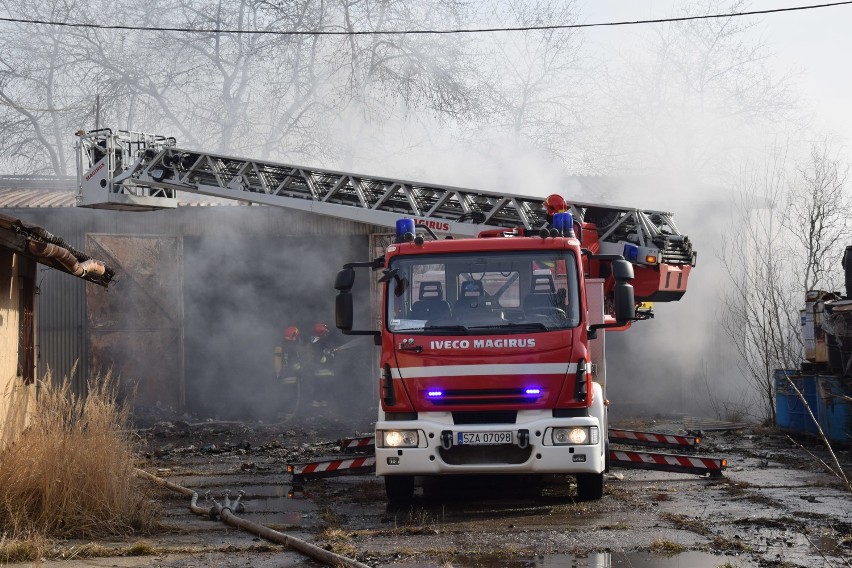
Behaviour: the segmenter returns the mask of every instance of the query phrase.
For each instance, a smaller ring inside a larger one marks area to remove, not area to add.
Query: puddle
[[[663,556],[645,552],[623,553],[608,553],[590,554],[587,558],[577,557],[561,557],[557,556],[546,558],[540,563],[532,565],[538,568],[564,568],[573,567],[606,568],[616,567],[633,568],[717,568],[728,563],[739,568],[756,567],[760,564],[738,556],[715,555],[703,552],[693,551],[689,551],[671,556]]]
[[[835,537],[828,535],[807,535],[791,531],[771,531],[763,531],[758,542],[763,547],[765,554],[777,557],[782,557],[791,554],[791,550],[796,551],[814,549],[822,555],[837,556],[845,554]]]
[[[759,564],[741,556],[715,555],[694,550],[671,556],[663,556],[645,552],[621,553],[592,553],[581,555],[561,554],[557,555],[537,556],[533,558],[479,557],[473,558],[453,557],[450,564],[455,568],[634,568],[716,568],[729,564],[738,568],[756,568]],[[434,563],[395,563],[388,565],[397,568],[434,568]]]

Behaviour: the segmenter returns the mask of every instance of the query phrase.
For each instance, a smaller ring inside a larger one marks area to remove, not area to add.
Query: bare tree
[[[601,84],[609,103],[603,121],[611,124],[612,152],[619,155],[626,170],[664,171],[715,178],[730,171],[731,160],[750,152],[751,147],[764,145],[758,140],[767,133],[782,130],[796,118],[796,100],[791,90],[791,74],[778,74],[769,64],[772,53],[749,33],[757,22],[740,18],[713,18],[657,25],[642,29],[648,39],[623,57],[623,64],[615,71],[609,70]],[[745,1],[708,0],[701,4],[691,2],[678,8],[677,15],[738,11]]]
[[[739,365],[751,387],[759,394],[760,408],[757,417],[775,422],[774,393],[774,370],[798,367],[801,342],[798,337],[798,307],[804,295],[798,291],[792,267],[796,260],[779,217],[786,185],[786,153],[776,152],[759,170],[744,169],[734,204],[734,212],[731,225],[723,236],[721,263],[729,279],[729,286],[723,297],[723,309],[720,316],[721,323],[739,354]]]
[[[323,40],[317,36],[295,36],[276,43],[266,56],[267,62],[276,62],[266,66],[273,72],[262,71],[255,76],[255,88],[265,96],[271,104],[266,105],[265,112],[253,113],[251,120],[255,128],[254,142],[249,141],[246,150],[266,160],[275,155],[316,157],[326,155],[327,149],[318,135],[322,130],[323,116],[331,112],[335,99],[331,94],[331,81],[323,59]],[[276,3],[271,8],[274,28],[325,30],[325,5],[320,3],[305,0],[301,2]]]
[[[8,24],[0,35],[0,151],[8,168],[18,171],[64,175],[69,173],[69,118],[90,112],[94,99],[87,101],[80,95],[80,90],[68,88],[74,72],[67,58],[67,46],[63,29],[53,26],[44,26],[40,34],[32,34],[24,25]],[[2,5],[6,13],[25,18],[35,12],[49,14],[59,19],[68,18],[77,8],[77,2],[58,4],[48,1],[27,2],[5,1]]]
[[[326,46],[330,51],[328,64],[337,66],[337,82],[341,88],[333,93],[341,102],[333,114],[338,120],[335,126],[346,125],[347,135],[343,136],[335,148],[339,160],[347,167],[364,141],[377,141],[381,145],[382,127],[388,123],[416,123],[422,115],[441,124],[465,123],[483,110],[480,98],[482,91],[470,36],[449,34],[405,34],[361,36],[354,32],[369,30],[442,29],[458,27],[469,10],[468,1],[444,0],[414,3],[403,0],[341,0],[329,4],[325,26],[354,34],[326,41]],[[331,144],[336,143],[336,137],[331,136]]]
[[[351,108],[364,113],[366,125],[378,125],[394,114],[425,111],[453,120],[472,112],[477,85],[473,60],[463,52],[464,38],[440,36],[293,36],[251,33],[261,31],[360,31],[438,27],[455,21],[464,3],[441,0],[424,5],[388,0],[343,0],[335,2],[244,0],[152,0],[142,5],[97,5],[75,1],[37,0],[37,12],[60,21],[108,21],[146,28],[141,30],[112,30],[8,24],[0,32],[0,130],[8,170],[68,172],[71,133],[79,127],[94,127],[94,101],[100,99],[101,123],[176,136],[181,145],[229,153],[250,153],[265,158],[309,158],[312,162],[339,156],[344,147],[333,138],[334,126],[347,120]],[[25,18],[33,12],[33,5],[19,0],[3,0],[7,13]],[[244,30],[248,33],[213,32],[190,34],[155,30],[165,27]]]
[[[366,112],[384,112],[388,101],[397,100],[407,109],[421,107],[455,118],[462,117],[475,110],[476,99],[466,81],[474,67],[468,51],[470,44],[466,37],[455,35],[403,34],[399,35],[348,36],[333,46],[334,57],[342,63],[341,70],[345,71],[347,103],[356,103]],[[401,0],[340,0],[340,11],[330,11],[329,23],[349,32],[373,30],[437,29],[457,27],[466,11],[465,2],[441,0],[430,2],[414,3]]]
[[[842,278],[838,278],[838,271],[845,248],[852,240],[852,227],[849,222],[852,215],[852,203],[846,183],[849,167],[836,157],[828,139],[811,144],[809,160],[798,167],[787,191],[786,207],[782,219],[783,226],[791,234],[802,253],[802,262],[799,271],[799,290],[806,291],[820,289],[835,291],[842,285]]]
[[[848,191],[845,185],[847,166],[832,156],[830,145],[824,142],[811,145],[809,158],[803,163],[790,163],[786,152],[776,151],[758,172],[745,169],[734,209],[733,222],[726,233],[721,261],[729,279],[730,288],[725,296],[722,324],[739,352],[741,365],[748,381],[761,397],[762,417],[775,421],[774,396],[775,369],[799,369],[802,358],[799,311],[804,305],[806,292],[820,285],[832,286],[840,264],[839,260],[850,237],[848,221],[850,211]]]
[[[589,160],[590,148],[595,147],[594,138],[588,135],[585,116],[589,105],[589,82],[586,74],[593,72],[582,64],[583,35],[575,30],[566,29],[558,30],[549,29],[511,32],[481,37],[478,46],[482,56],[480,66],[484,74],[486,121],[475,136],[507,137],[515,143],[544,150],[559,159],[574,172],[594,169]],[[504,0],[488,4],[484,16],[500,25],[515,27],[532,27],[576,24],[579,17],[579,11],[574,1],[548,0]]]

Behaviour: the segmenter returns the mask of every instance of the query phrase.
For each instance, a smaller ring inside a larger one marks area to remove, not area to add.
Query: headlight
[[[382,432],[383,447],[417,447],[419,440],[418,434],[416,430],[390,430]]]
[[[574,444],[583,444],[587,442],[588,436],[585,428],[571,428],[567,433],[568,442]]]
[[[553,428],[552,433],[552,440],[555,445],[574,445],[597,444],[599,441],[598,429],[595,425],[590,427]]]

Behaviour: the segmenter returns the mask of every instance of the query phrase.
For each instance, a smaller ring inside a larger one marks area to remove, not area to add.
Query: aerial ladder
[[[394,227],[397,220],[406,216],[438,234],[473,237],[486,230],[500,229],[547,230],[548,216],[544,197],[463,188],[227,156],[178,147],[175,138],[118,130],[77,131],[78,206],[113,210],[148,211],[178,207],[178,191],[320,214],[379,226]],[[679,232],[669,212],[569,201],[567,205],[576,220],[597,234],[590,241],[594,254],[620,254],[635,265],[636,300],[645,302],[678,300],[685,292],[690,269],[695,265],[696,254],[688,237]]]

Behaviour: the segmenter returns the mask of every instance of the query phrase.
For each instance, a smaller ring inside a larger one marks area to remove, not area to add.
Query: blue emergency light
[[[396,220],[396,242],[404,242],[406,234],[410,234],[413,236],[415,233],[415,223],[413,219],[404,218]]]
[[[537,395],[541,394],[541,389],[539,388],[528,388],[524,391],[526,395]]]
[[[428,391],[426,395],[430,398],[439,398],[443,396],[443,392],[439,391],[435,390],[437,391]]]
[[[553,214],[553,226],[561,235],[572,237],[574,236],[573,225],[573,215],[569,212],[561,212]]]
[[[623,256],[626,260],[634,262],[638,260],[639,247],[635,245],[629,243],[625,243],[623,250]]]

